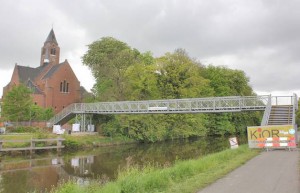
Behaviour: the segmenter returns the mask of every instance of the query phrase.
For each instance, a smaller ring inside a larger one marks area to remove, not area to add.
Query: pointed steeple
[[[53,29],[54,28],[52,28],[45,42],[45,43],[49,42],[52,43],[56,43],[54,44],[58,45]]]
[[[60,49],[57,42],[54,32],[53,27],[47,37],[46,42],[45,40],[44,45],[41,50],[41,56],[40,65],[42,66],[44,63],[59,64],[60,50]]]

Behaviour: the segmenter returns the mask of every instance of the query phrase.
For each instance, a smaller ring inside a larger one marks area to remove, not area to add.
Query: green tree
[[[94,76],[96,80],[93,91],[97,98],[102,101],[125,100],[126,81],[125,76],[125,72],[129,65],[132,65],[140,54],[137,50],[131,48],[125,43],[111,37],[105,37],[100,40],[94,42],[88,46],[88,50],[86,54],[82,57],[83,64],[87,65],[91,69]]]
[[[178,49],[171,53],[167,53],[163,56],[155,59],[150,52],[142,53],[135,49],[133,49],[125,43],[110,37],[106,37],[91,43],[87,52],[82,58],[84,64],[90,67],[96,80],[93,90],[94,96],[91,101],[137,100],[167,99],[180,98],[189,98],[217,96],[246,96],[254,94],[249,84],[249,80],[243,71],[230,69],[225,67],[216,67],[211,65],[206,67],[190,57],[186,51],[182,49]],[[230,135],[234,133],[243,133],[247,124],[255,125],[259,120],[257,113],[246,113],[242,114],[228,113],[220,114],[182,114],[166,115],[162,114],[144,115],[102,115],[97,118],[104,133],[109,136],[125,135],[137,140],[153,142],[173,138],[185,138],[194,136],[215,135]]]
[[[230,69],[226,67],[222,66],[214,66],[210,65],[205,68],[203,75],[206,78],[210,80],[210,86],[214,92],[214,96],[248,96],[255,95],[249,83],[249,79],[243,71]],[[243,133],[246,129],[247,123],[251,122],[250,126],[258,124],[258,114],[254,112],[244,114],[234,113],[230,113],[214,114],[208,115],[209,119],[207,126],[210,135],[228,135],[238,133]]]
[[[14,86],[11,91],[10,91],[4,96],[3,105],[3,115],[7,120],[12,121],[17,121],[15,122],[22,121],[26,121],[30,119],[30,111],[32,104],[33,106],[33,101],[31,97],[31,91],[25,86],[21,84],[22,85],[16,86]]]
[[[233,70],[223,66],[215,66],[209,65],[205,70],[203,74],[204,77],[210,80],[210,86],[213,88],[215,97],[216,96],[247,96],[254,95],[253,91],[249,84],[249,78],[247,77],[246,76],[244,72],[240,70]]]
[[[171,98],[184,98],[197,97],[212,96],[212,90],[209,86],[209,80],[200,75],[203,68],[200,64],[189,57],[185,50],[181,49],[177,49],[173,54],[168,53],[164,56],[158,59],[157,64],[160,68],[157,78],[158,86],[161,93],[161,97],[166,99]]]
[[[125,76],[128,83],[127,86],[126,91],[126,95],[128,100],[142,100],[159,99],[161,98],[157,85],[157,66],[154,59],[151,54],[152,53],[146,52],[145,54],[141,54],[138,60],[132,65],[128,67]]]
[[[48,120],[52,117],[54,116],[54,112],[52,108],[43,108],[35,104],[32,104],[30,108],[30,113],[29,113],[30,115],[29,120],[39,121],[43,121]]]

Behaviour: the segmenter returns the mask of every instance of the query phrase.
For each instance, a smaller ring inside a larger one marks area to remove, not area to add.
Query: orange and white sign
[[[248,143],[250,148],[263,148],[266,146],[272,146],[276,147],[278,144],[280,147],[280,143],[284,143],[288,144],[294,141],[295,144],[295,137],[296,131],[293,126],[293,125],[273,125],[271,126],[261,126],[249,127],[247,128],[248,138]],[[287,139],[285,140],[282,139]]]

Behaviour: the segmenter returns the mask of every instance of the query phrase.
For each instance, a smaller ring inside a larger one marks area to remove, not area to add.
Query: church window
[[[69,91],[69,83],[65,80],[62,82],[60,82],[60,92],[64,93],[68,93]]]
[[[61,82],[60,85],[60,92],[63,92],[63,82]]]
[[[56,49],[54,48],[52,48],[50,54],[52,55],[56,55]]]
[[[69,83],[67,83],[66,86],[66,92],[69,92]]]
[[[64,80],[63,85],[63,92],[66,92],[66,80]]]

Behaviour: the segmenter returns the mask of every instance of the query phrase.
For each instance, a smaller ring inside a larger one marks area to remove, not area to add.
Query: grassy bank
[[[195,160],[181,161],[177,161],[172,167],[154,167],[150,165],[144,168],[131,167],[124,171],[121,171],[116,181],[107,183],[101,186],[101,182],[94,182],[87,186],[80,186],[73,182],[68,182],[60,186],[51,192],[54,193],[79,193],[83,192],[90,193],[129,193],[152,192],[178,192],[182,193],[187,192],[194,192],[208,185],[244,163],[259,153],[259,151],[251,150],[245,145],[244,145],[239,148],[234,150],[227,150],[213,154]]]
[[[118,145],[119,144],[131,143],[135,142],[135,141],[125,137],[113,137],[115,138],[105,137],[98,134],[92,135],[67,135],[69,134],[62,135],[58,135],[50,133],[45,132],[41,133],[37,132],[39,133],[21,133],[4,135],[0,135],[0,139],[5,140],[27,140],[33,138],[37,139],[40,138],[55,138],[59,137],[67,139],[63,142],[65,146],[65,150],[75,150],[95,147],[100,146]],[[14,147],[24,147],[29,146],[29,142],[23,143],[16,142],[12,143],[10,142],[8,143],[4,143],[3,147],[5,148]]]
[[[99,135],[100,134],[92,135],[66,135],[68,134],[61,136],[66,139],[64,142],[64,144],[67,150],[72,150],[89,148],[96,147],[104,146],[117,145],[121,144],[134,143],[135,141],[131,139],[121,136],[112,138]]]

